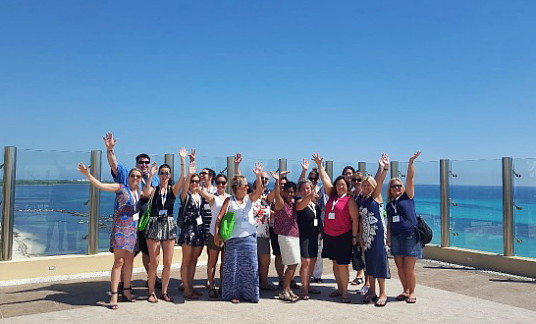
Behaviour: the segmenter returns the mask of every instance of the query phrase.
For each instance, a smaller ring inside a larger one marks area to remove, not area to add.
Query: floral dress
[[[181,232],[179,238],[179,245],[200,246],[205,246],[206,234],[204,225],[203,216],[201,209],[203,206],[201,200],[197,202],[193,199],[191,194],[189,192],[186,201],[180,209],[182,218],[181,221]],[[201,222],[197,222],[199,218]]]
[[[371,197],[368,198],[362,197],[359,203],[359,210],[362,226],[362,237],[364,244],[364,252],[367,275],[371,275],[376,278],[390,278],[390,274],[387,257],[386,244],[385,240],[386,236],[386,229],[385,220],[383,216],[384,210],[381,203],[379,203]]]

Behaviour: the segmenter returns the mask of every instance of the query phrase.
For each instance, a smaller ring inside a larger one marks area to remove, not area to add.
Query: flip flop
[[[407,303],[416,303],[416,297],[407,297],[406,300]]]
[[[387,302],[387,298],[381,298],[377,300],[374,305],[377,307],[383,307],[385,306]]]
[[[341,303],[351,303],[351,302],[350,298],[346,297],[341,297]]]
[[[376,301],[378,297],[375,295],[365,295],[364,299],[363,300],[364,303],[367,304],[371,302],[372,301]]]

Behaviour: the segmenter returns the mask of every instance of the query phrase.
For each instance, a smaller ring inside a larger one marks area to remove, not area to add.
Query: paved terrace
[[[401,290],[392,258],[390,262],[394,278],[387,281],[389,303],[383,308],[362,304],[362,296],[356,293],[359,287],[349,285],[352,304],[343,304],[328,296],[335,285],[329,262],[325,262],[324,283],[315,285],[321,290],[321,295],[312,295],[309,301],[301,300],[293,304],[279,301],[272,292],[261,291],[261,301],[257,304],[243,302],[237,305],[218,300],[209,300],[204,284],[206,280],[206,267],[198,267],[196,286],[204,293],[200,301],[185,301],[177,289],[180,281],[172,279],[170,294],[175,300],[172,304],[161,301],[157,304],[151,304],[145,301],[147,294],[143,271],[134,275],[134,291],[138,298],[136,303],[119,303],[119,310],[113,311],[107,308],[109,285],[109,275],[94,278],[0,287],[0,323],[99,323],[120,321],[126,323],[169,323],[173,322],[190,323],[338,323],[394,323],[536,323],[536,280],[497,273],[486,272],[460,266],[446,264],[428,260],[420,260],[417,265],[418,284],[416,305],[393,299]],[[179,272],[176,267],[172,272],[172,278],[178,278]],[[273,268],[270,274],[274,279]]]

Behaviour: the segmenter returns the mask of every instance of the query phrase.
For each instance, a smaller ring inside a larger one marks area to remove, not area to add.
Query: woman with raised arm
[[[260,198],[263,191],[263,187],[259,186],[251,193],[247,195],[248,185],[247,179],[244,176],[240,175],[232,178],[231,185],[233,196],[226,199],[218,215],[215,226],[215,234],[214,243],[220,247],[223,242],[219,232],[220,223],[223,217],[227,212],[231,212],[235,213],[235,222],[231,236],[225,243],[225,257],[223,265],[222,292],[222,299],[231,301],[233,303],[239,303],[241,299],[256,303],[259,301],[259,280],[257,254],[256,231],[256,224],[253,213],[253,202]],[[257,163],[253,171],[256,176],[256,181],[260,182],[263,167],[261,163]]]
[[[337,283],[337,290],[331,293],[329,297],[341,297],[341,302],[346,303],[350,303],[351,301],[348,296],[347,289],[349,278],[349,266],[352,254],[352,245],[357,244],[358,230],[358,213],[356,204],[351,196],[350,185],[346,179],[341,175],[332,183],[322,164],[323,159],[317,152],[313,156],[313,160],[317,165],[324,188],[325,192],[329,197],[325,207],[324,228],[324,236],[322,257],[332,260],[334,273]]]
[[[310,279],[312,275],[315,265],[319,248],[319,236],[322,226],[322,222],[320,216],[321,212],[315,198],[316,194],[313,185],[310,180],[303,180],[298,183],[298,196],[295,200],[295,208],[297,215],[297,220],[299,232],[301,261],[300,276],[302,287],[302,299],[309,300],[309,293],[316,294],[321,293],[317,289],[309,287]]]
[[[223,264],[224,253],[222,247],[215,244],[214,239],[215,233],[216,219],[221,209],[226,198],[230,196],[225,192],[227,185],[227,177],[223,174],[219,174],[215,177],[216,189],[216,193],[212,194],[204,189],[198,188],[198,192],[210,206],[212,218],[210,224],[208,243],[207,251],[208,255],[207,274],[209,289],[209,298],[218,298],[219,296],[218,290],[215,287],[215,276],[218,258],[221,251],[221,259]],[[221,264],[220,266],[220,282],[222,277]]]
[[[155,162],[150,168],[149,183],[158,171],[159,185],[155,188],[148,186],[144,186],[143,195],[146,197],[152,197],[152,200],[150,213],[151,217],[149,222],[145,231],[145,235],[149,252],[150,261],[149,265],[150,269],[148,282],[149,292],[148,302],[153,303],[158,302],[155,292],[155,283],[156,273],[159,262],[161,247],[163,251],[163,262],[161,299],[168,302],[173,302],[172,298],[168,294],[168,289],[170,278],[170,274],[177,229],[177,225],[174,216],[173,209],[176,198],[184,183],[186,148],[180,148],[179,153],[181,168],[181,173],[180,177],[176,183],[172,184],[171,178],[172,172],[171,167],[167,164],[162,164],[158,169]]]
[[[203,249],[206,240],[205,236],[204,223],[202,211],[203,205],[203,200],[201,196],[198,192],[200,178],[196,171],[196,163],[194,159],[190,164],[187,179],[184,183],[180,196],[181,200],[181,209],[180,214],[182,218],[182,229],[179,238],[179,245],[181,245],[183,255],[180,272],[181,272],[183,295],[186,300],[198,300],[202,293],[193,290],[193,283],[197,261]]]
[[[293,280],[297,266],[300,262],[300,244],[296,210],[294,210],[294,203],[293,199],[296,191],[296,186],[294,182],[287,182],[282,189],[280,185],[280,179],[289,171],[285,171],[278,174],[271,172],[272,177],[277,181],[274,187],[275,210],[274,221],[274,229],[278,236],[278,240],[281,252],[282,263],[286,268],[283,279],[282,288],[279,293],[280,300],[294,302],[300,298],[291,290],[291,281]]]
[[[365,177],[361,183],[361,197],[358,202],[360,218],[360,244],[363,248],[366,267],[366,274],[370,284],[369,290],[364,298],[365,304],[375,300],[375,306],[385,306],[387,302],[387,296],[385,290],[385,279],[390,279],[390,273],[387,258],[386,241],[386,227],[384,217],[383,201],[381,195],[383,183],[389,167],[389,159],[386,154],[382,154],[379,163],[379,173],[376,181],[373,177],[369,176]],[[380,296],[376,296],[376,279],[378,282]]]
[[[421,152],[416,152],[409,160],[405,188],[400,178],[392,178],[389,183],[388,190],[388,198],[387,211],[388,221],[387,242],[391,247],[391,252],[394,257],[398,272],[403,288],[403,292],[395,298],[398,300],[404,300],[408,303],[416,303],[415,290],[416,283],[415,268],[416,259],[422,257],[422,246],[416,231],[417,223],[417,218],[415,210],[414,195],[414,160],[420,156]]]
[[[116,204],[110,239],[110,246],[113,251],[114,257],[114,261],[111,273],[111,291],[110,308],[114,310],[118,309],[118,287],[121,276],[121,270],[124,264],[124,271],[123,275],[124,285],[123,299],[126,301],[135,302],[136,300],[131,291],[132,266],[134,255],[137,249],[137,225],[139,217],[141,191],[138,187],[142,177],[141,170],[134,168],[128,172],[128,186],[120,183],[103,183],[90,174],[88,168],[82,162],[78,166],[79,172],[86,176],[90,183],[100,190],[116,193]]]

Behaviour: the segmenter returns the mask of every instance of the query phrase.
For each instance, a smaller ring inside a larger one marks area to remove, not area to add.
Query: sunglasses
[[[309,181],[318,181],[318,178],[312,177],[307,179],[311,180]]]
[[[201,175],[205,175],[209,174],[205,171],[200,172],[202,173],[198,173]]]
[[[150,164],[150,161],[144,160],[142,161],[138,161],[138,164],[146,164],[146,165]]]
[[[131,173],[130,178],[134,178],[139,179],[141,178],[141,175],[138,175],[132,174]]]
[[[169,175],[170,173],[166,171],[167,172],[160,172],[159,175]]]
[[[395,184],[397,185],[391,185],[390,188],[393,189],[398,188],[402,188],[403,186],[399,184]]]
[[[360,182],[363,180],[360,178],[354,178],[353,181],[356,182]]]
[[[266,181],[264,180],[269,180],[269,178],[267,177],[261,177],[261,180]]]
[[[219,185],[224,185],[228,182],[224,181],[216,181],[216,184]]]
[[[199,180],[191,180],[190,183],[199,183]]]

